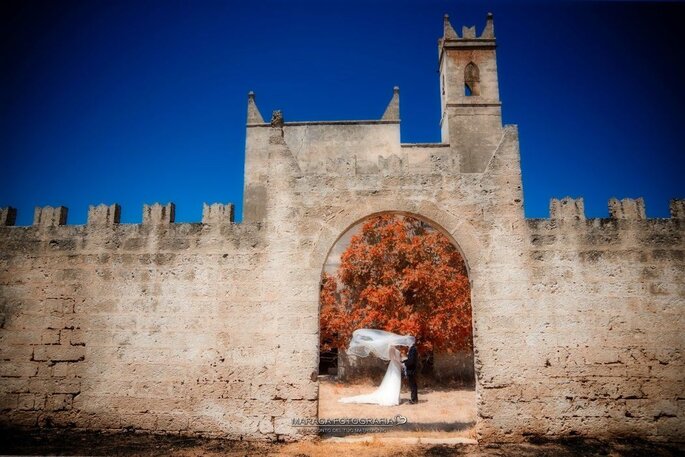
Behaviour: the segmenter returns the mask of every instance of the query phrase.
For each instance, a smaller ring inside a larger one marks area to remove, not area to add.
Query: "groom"
[[[409,348],[407,358],[402,362],[404,365],[408,383],[410,387],[411,391],[411,404],[416,404],[418,400],[416,377],[417,366],[418,352],[415,344]]]

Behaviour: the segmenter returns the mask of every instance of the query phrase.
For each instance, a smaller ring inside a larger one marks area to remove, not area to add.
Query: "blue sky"
[[[396,85],[401,87],[402,142],[439,142],[439,94],[437,70],[437,40],[442,34],[442,14],[449,13],[455,29],[474,24],[481,31],[488,11],[494,12],[504,123],[519,125],[526,216],[547,217],[550,197],[584,196],[589,217],[607,217],[607,199],[644,196],[649,217],[668,217],[668,198],[685,197],[685,149],[682,142],[685,69],[680,48],[685,41],[685,4],[557,2],[355,1],[337,2],[268,1],[252,2],[151,0],[129,1],[4,1],[0,7],[0,148],[3,175],[0,187],[0,205],[18,207],[17,225],[30,225],[34,206],[67,205],[70,224],[85,223],[88,204],[121,203],[123,222],[140,222],[143,203],[175,201],[177,222],[201,221],[202,202],[234,202],[241,214],[246,93],[255,90],[258,106],[266,118],[273,109],[282,109],[286,120],[379,119]]]

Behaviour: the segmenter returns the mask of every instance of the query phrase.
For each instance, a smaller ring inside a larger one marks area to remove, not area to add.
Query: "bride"
[[[379,387],[371,393],[341,398],[337,401],[344,403],[367,403],[388,406],[399,405],[400,401],[401,375],[402,370],[400,352],[395,346],[412,346],[416,339],[410,335],[404,336],[380,330],[370,329],[359,329],[354,331],[347,353],[354,356],[365,357],[371,354],[389,362],[385,375]]]

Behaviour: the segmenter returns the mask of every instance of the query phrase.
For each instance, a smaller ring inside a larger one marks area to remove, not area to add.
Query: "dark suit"
[[[409,350],[407,359],[403,361],[404,366],[405,364],[406,370],[408,383],[411,389],[411,399],[414,403],[418,402],[418,396],[417,389],[416,376],[418,361],[418,352],[416,346],[413,345]]]

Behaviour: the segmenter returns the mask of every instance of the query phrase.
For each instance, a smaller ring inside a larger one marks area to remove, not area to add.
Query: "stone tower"
[[[458,35],[451,25],[448,16],[444,16],[444,35],[439,41],[439,64],[441,92],[441,120],[442,142],[451,145],[460,155],[460,171],[466,173],[483,172],[501,136],[502,127],[496,59],[496,43],[494,32],[493,16],[490,12],[487,17],[486,25],[480,36],[477,36],[475,26],[462,28],[462,35]]]

